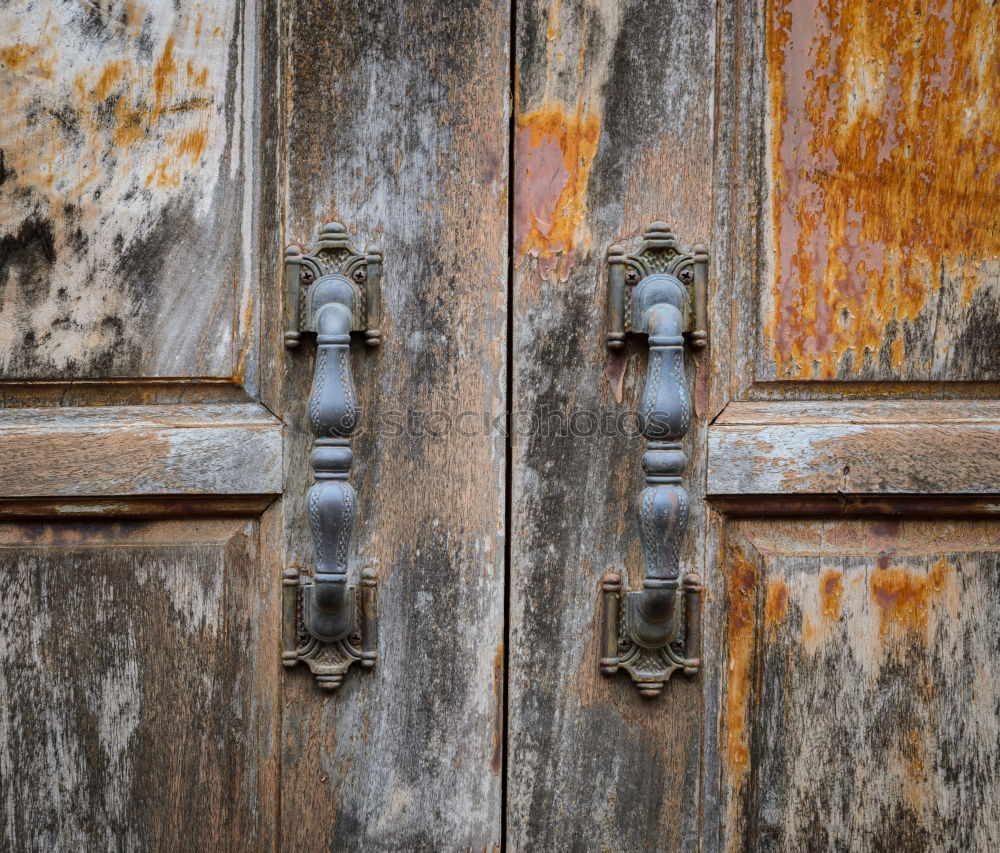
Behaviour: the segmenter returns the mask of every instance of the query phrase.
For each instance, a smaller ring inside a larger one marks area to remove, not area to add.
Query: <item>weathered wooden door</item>
[[[663,0],[431,3],[294,0],[62,3],[0,2],[4,126],[0,135],[0,626],[0,789],[3,847],[24,850],[989,850],[1000,845],[1000,703],[997,699],[1000,439],[1000,160],[996,105],[1000,72],[996,10],[987,4]],[[653,221],[667,223],[684,247],[707,246],[708,348],[684,355],[691,424],[683,436],[688,513],[678,568],[703,580],[701,672],[673,675],[656,698],[643,698],[625,673],[601,677],[602,577],[615,572],[637,590],[645,570],[636,517],[645,442],[627,415],[640,406],[648,360],[645,335],[607,352],[608,247],[632,251]],[[309,579],[318,564],[307,498],[314,476],[314,338],[286,351],[285,247],[309,247],[330,220],[382,254],[380,348],[351,344],[359,416],[352,444],[358,510],[348,575],[378,580],[378,664],[349,670],[336,692],[321,690],[305,664],[283,670],[282,596],[295,572]]]
[[[577,430],[537,429],[512,439],[506,840],[513,850],[995,851],[1000,845],[1000,679],[998,485],[1000,481],[1000,125],[1000,18],[991,2],[735,2],[517,3],[511,405],[545,424],[552,412],[601,414],[598,425],[580,415]],[[604,352],[606,249],[619,242],[630,248],[653,219],[667,222],[685,245],[706,244],[710,255],[709,348],[686,359],[693,415],[684,443],[690,511],[680,564],[703,579],[702,672],[692,680],[674,674],[657,699],[643,700],[622,672],[609,682],[598,675],[601,576],[624,571],[636,590],[645,572],[634,510],[642,484],[643,438],[600,429],[608,416],[640,405],[648,346],[641,337],[610,357]]]

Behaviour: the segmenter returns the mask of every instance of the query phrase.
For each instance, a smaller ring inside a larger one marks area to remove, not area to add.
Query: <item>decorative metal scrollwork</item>
[[[603,614],[600,671],[609,677],[620,670],[627,671],[643,696],[656,697],[675,670],[694,676],[700,667],[700,607],[702,587],[699,576],[689,572],[681,581],[679,559],[688,517],[688,497],[681,480],[687,461],[681,442],[691,424],[691,407],[684,371],[684,335],[687,330],[692,347],[703,348],[708,342],[705,328],[708,251],[701,245],[685,251],[664,222],[651,224],[638,251],[628,255],[620,245],[609,248],[608,348],[622,349],[627,332],[648,336],[649,357],[645,387],[640,401],[639,422],[648,445],[642,461],[647,480],[639,501],[639,529],[646,566],[642,590],[622,592],[621,575],[611,571],[602,582]]]
[[[315,438],[311,459],[314,480],[307,497],[308,520],[315,545],[316,565],[312,573],[303,575],[296,569],[286,570],[283,580],[283,666],[290,667],[305,661],[321,688],[335,690],[355,661],[367,670],[374,666],[377,656],[376,578],[371,570],[362,571],[358,590],[347,584],[352,533],[358,509],[356,494],[348,479],[353,460],[350,439],[357,426],[359,412],[350,365],[350,332],[363,332],[367,346],[379,346],[381,251],[370,246],[364,254],[353,249],[341,224],[326,224],[317,243],[305,255],[294,245],[285,252],[286,347],[296,349],[306,333],[315,335],[316,355],[313,381],[308,406],[309,422]]]

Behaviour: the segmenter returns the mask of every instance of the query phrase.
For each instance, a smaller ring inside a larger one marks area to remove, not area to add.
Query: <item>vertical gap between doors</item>
[[[510,0],[509,12],[508,123],[507,206],[507,300],[506,333],[507,346],[506,363],[505,438],[505,499],[504,603],[503,610],[503,703],[501,786],[500,842],[501,851],[507,851],[509,705],[511,575],[512,569],[512,498],[513,466],[512,418],[514,400],[514,229],[515,189],[514,185],[516,113],[516,57],[517,11],[516,0]]]

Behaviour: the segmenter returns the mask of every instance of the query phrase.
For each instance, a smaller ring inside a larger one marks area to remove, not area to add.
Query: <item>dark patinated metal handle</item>
[[[294,297],[287,298],[290,317],[285,339],[288,348],[298,348],[302,333],[315,333],[316,351],[312,387],[308,402],[308,420],[315,439],[310,459],[314,480],[307,497],[307,515],[315,546],[316,564],[311,575],[300,576],[297,570],[288,570],[285,579],[284,646],[283,661],[287,667],[305,660],[322,688],[338,688],[347,669],[358,660],[363,668],[372,668],[376,660],[375,576],[369,569],[362,572],[358,591],[347,583],[353,530],[358,511],[357,496],[348,479],[353,461],[350,439],[358,424],[360,412],[352,378],[350,346],[352,331],[365,331],[368,346],[379,345],[378,321],[381,253],[375,248],[362,255],[351,247],[342,226],[334,222],[324,228],[319,242],[310,254],[302,255],[295,246],[286,252],[286,287],[294,287]]]
[[[642,589],[623,593],[620,574],[612,572],[603,579],[604,616],[600,670],[608,676],[625,669],[644,696],[656,696],[677,668],[690,675],[698,672],[701,579],[692,573],[680,578],[680,553],[688,521],[689,501],[681,480],[687,461],[681,442],[691,424],[691,408],[684,368],[685,331],[690,329],[692,315],[698,328],[690,333],[693,345],[705,346],[704,311],[690,308],[689,288],[697,300],[704,297],[708,255],[702,247],[684,253],[664,224],[654,223],[639,251],[629,256],[617,246],[608,251],[612,267],[609,300],[609,349],[621,348],[627,331],[647,336],[649,347],[647,376],[637,416],[648,445],[642,461],[647,483],[639,498],[639,531],[646,565]]]

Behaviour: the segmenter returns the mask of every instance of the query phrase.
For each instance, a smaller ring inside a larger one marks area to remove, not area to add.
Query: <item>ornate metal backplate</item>
[[[310,331],[307,313],[307,292],[309,287],[323,276],[332,273],[339,273],[351,280],[358,292],[352,330],[364,332],[366,345],[376,347],[382,338],[379,329],[381,309],[381,273],[382,253],[379,247],[374,245],[361,252],[352,245],[343,224],[333,222],[324,226],[319,238],[304,254],[298,246],[290,246],[285,253],[284,279],[286,322],[285,345],[289,348],[299,347],[302,331]]]
[[[311,579],[290,568],[283,575],[283,647],[282,662],[285,667],[292,667],[303,661],[314,676],[319,687],[326,690],[335,690],[340,686],[348,669],[358,661],[364,670],[374,667],[377,657],[376,645],[377,641],[376,582],[374,573],[369,569],[362,571],[359,590],[349,590],[355,612],[355,631],[343,639],[333,642],[320,641],[307,632],[303,616],[303,589],[311,583]]]
[[[658,648],[643,648],[631,637],[626,617],[625,597],[636,593],[623,593],[620,574],[609,573],[602,579],[602,593],[605,623],[600,670],[605,676],[611,676],[621,670],[628,673],[642,696],[652,698],[658,695],[672,675],[679,670],[688,676],[696,675],[700,668],[700,609],[702,588],[700,578],[692,573],[687,573],[681,586],[683,595],[677,598],[675,615],[676,635],[672,641]]]
[[[654,222],[647,229],[637,250],[629,254],[620,244],[609,247],[607,258],[609,264],[607,345],[611,349],[621,349],[624,343],[625,334],[632,331],[632,297],[635,287],[646,277],[655,273],[663,273],[675,276],[689,289],[691,296],[685,329],[689,334],[689,344],[696,349],[704,348],[708,343],[707,324],[707,281],[709,256],[705,246],[697,244],[688,251],[683,248],[667,224],[662,222]]]

